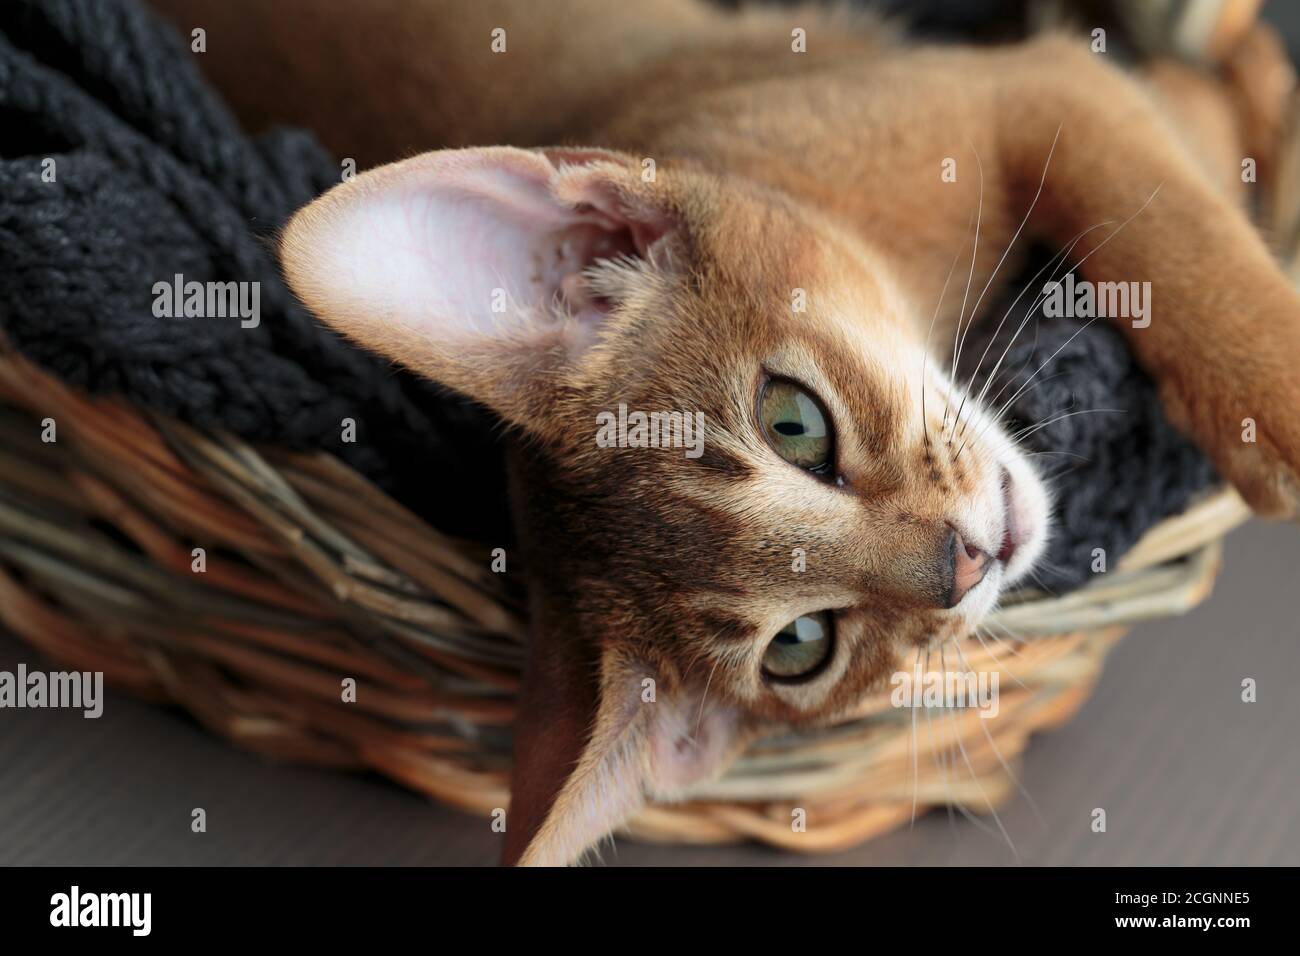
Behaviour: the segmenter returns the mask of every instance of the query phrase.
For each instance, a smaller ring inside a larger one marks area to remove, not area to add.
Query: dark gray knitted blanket
[[[136,0],[5,0],[0,6],[0,330],[16,349],[69,382],[98,394],[114,394],[193,423],[295,448],[328,450],[455,534],[505,523],[504,490],[495,428],[487,415],[372,356],[351,347],[316,322],[282,282],[269,240],[289,215],[340,179],[340,168],[305,131],[281,131],[250,140],[202,78],[180,38]],[[258,282],[260,321],[254,329],[232,318],[157,318],[154,312],[156,282]],[[355,441],[344,441],[344,419],[355,421]]]
[[[250,140],[204,83],[180,39],[134,0],[6,0],[0,7],[0,331],[20,352],[74,385],[257,440],[334,453],[448,532],[493,538],[507,525],[497,430],[485,412],[347,345],[312,319],[282,282],[268,239],[292,212],[339,179],[340,169],[308,133],[286,130]],[[1041,580],[1051,588],[1070,588],[1088,577],[1092,548],[1103,547],[1112,562],[1152,523],[1182,507],[1213,476],[1202,458],[1164,423],[1151,385],[1134,365],[1116,332],[1096,324],[1078,337],[1009,409],[1011,418],[1025,427],[1075,408],[1123,408],[1126,414],[1080,414],[1031,432],[1024,439],[1054,477],[1061,522]],[[234,320],[156,317],[155,285],[180,275],[187,281],[258,282],[261,314],[256,328]],[[1069,322],[1042,323],[1016,343],[1005,364],[1009,374],[1028,376],[1076,329]],[[356,422],[356,441],[342,441],[345,418]]]

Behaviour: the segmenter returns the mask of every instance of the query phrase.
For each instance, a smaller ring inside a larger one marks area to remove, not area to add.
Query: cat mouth
[[[1048,521],[1048,501],[1035,475],[1018,462],[1012,462],[1002,468],[1001,488],[1003,517],[1001,538],[994,558],[1003,568],[1002,582],[1004,586],[1011,584],[1030,571],[1045,546]]]
[[[1005,565],[1009,564],[1023,540],[1022,522],[1017,513],[1014,496],[1015,484],[1010,472],[1004,467],[1002,471],[1001,485],[1004,521],[1004,529],[999,549],[995,556],[996,560]]]
[[[999,590],[1020,575],[1025,569],[1012,569],[1012,563],[1018,556],[1023,557],[1026,551],[1021,547],[1031,540],[1034,523],[1029,511],[1031,504],[1008,468],[1003,466],[1001,470],[1000,485],[1002,518],[1000,536],[991,535],[986,550],[970,543],[955,528],[951,540],[954,573],[952,589],[947,607],[955,607],[989,577],[989,571],[997,571],[995,588]]]

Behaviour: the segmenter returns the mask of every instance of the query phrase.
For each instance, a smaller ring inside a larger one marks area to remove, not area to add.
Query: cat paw
[[[1225,394],[1208,395],[1165,384],[1160,396],[1168,418],[1174,426],[1195,438],[1225,480],[1232,484],[1255,513],[1269,519],[1300,520],[1300,390],[1294,385],[1278,387],[1270,397],[1238,377]]]
[[[1216,461],[1217,467],[1233,484],[1255,513],[1265,518],[1300,521],[1300,446],[1282,444],[1287,438],[1270,432],[1267,426],[1268,421],[1248,417],[1242,420],[1241,440],[1222,449]]]

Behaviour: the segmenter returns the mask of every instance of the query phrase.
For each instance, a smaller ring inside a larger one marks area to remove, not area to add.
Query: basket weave
[[[253,447],[229,436],[208,434],[112,400],[90,400],[0,347],[0,622],[64,666],[104,672],[107,681],[136,695],[181,706],[214,731],[267,757],[335,767],[373,769],[442,802],[482,815],[507,805],[511,733],[525,638],[519,593],[489,569],[488,546],[449,539],[433,530],[331,456]],[[1151,530],[1117,567],[1064,598],[1025,594],[994,616],[989,636],[968,640],[947,666],[1000,672],[1000,713],[987,721],[972,710],[943,712],[921,724],[915,755],[912,714],[891,706],[887,691],[865,699],[852,719],[825,730],[787,734],[755,744],[721,780],[700,788],[689,803],[648,806],[625,830],[636,838],[701,843],[753,838],[801,852],[843,849],[904,822],[919,808],[950,803],[981,813],[1013,792],[1013,765],[1032,733],[1066,721],[1085,700],[1109,649],[1133,621],[1181,613],[1206,597],[1218,567],[1221,537],[1249,514],[1235,493],[1224,488]],[[793,832],[790,812],[797,806],[807,811],[807,831]],[[358,682],[355,703],[341,703],[342,679]],[[194,547],[206,551],[206,571],[192,571]],[[55,420],[57,442],[41,441],[45,419]],[[990,639],[994,634],[1017,638],[1015,646]]]

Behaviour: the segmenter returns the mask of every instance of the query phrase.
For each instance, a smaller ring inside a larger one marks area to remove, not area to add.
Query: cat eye
[[[759,401],[759,419],[766,438],[773,449],[785,460],[799,467],[820,475],[828,475],[832,466],[833,441],[828,417],[819,401],[806,390],[789,380],[771,379],[764,384]]]
[[[763,671],[765,675],[779,681],[792,681],[809,677],[816,673],[829,659],[833,643],[833,625],[829,612],[819,612],[814,614],[800,616],[785,626],[770,642],[764,654]]]

